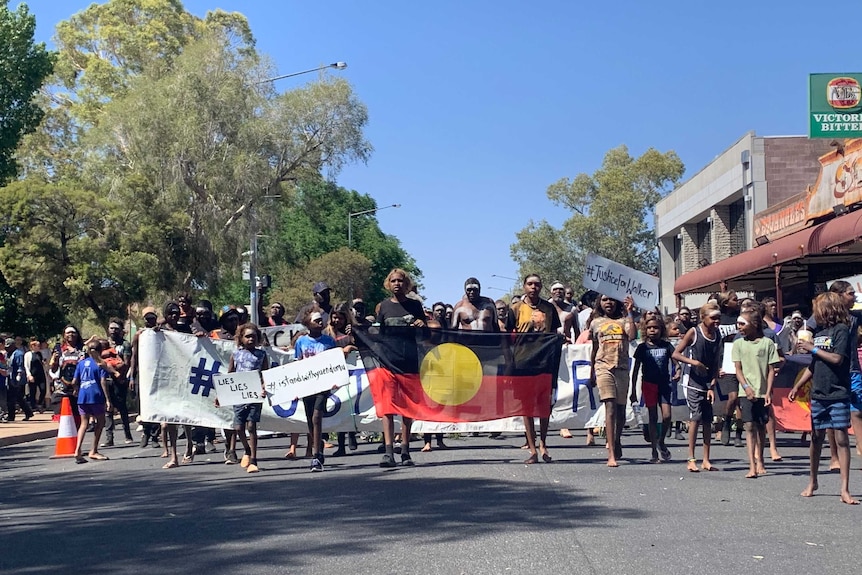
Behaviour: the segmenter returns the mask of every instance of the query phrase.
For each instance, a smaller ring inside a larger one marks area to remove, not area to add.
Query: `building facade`
[[[683,305],[698,307],[714,292],[726,289],[763,296],[791,290],[795,298],[811,290],[806,264],[800,274],[800,258],[795,256],[792,238],[784,242],[787,253],[778,254],[762,248],[793,231],[816,224],[816,218],[796,209],[811,198],[813,187],[820,183],[824,158],[837,149],[827,140],[796,136],[759,136],[750,131],[658,203],[655,210],[655,223],[660,259],[660,305],[668,313]],[[779,278],[782,265],[787,278]],[[760,258],[750,262],[752,254]]]

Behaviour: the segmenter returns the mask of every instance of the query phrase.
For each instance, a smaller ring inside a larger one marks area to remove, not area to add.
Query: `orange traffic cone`
[[[51,458],[62,458],[75,457],[77,442],[77,431],[71,407],[71,403],[68,397],[64,397],[61,404],[60,417],[55,453]]]

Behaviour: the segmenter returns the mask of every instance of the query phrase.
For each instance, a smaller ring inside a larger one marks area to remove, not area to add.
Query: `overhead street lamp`
[[[250,321],[259,325],[259,289],[257,273],[258,239],[257,221],[254,216],[254,206],[250,205],[248,212],[250,232],[249,275],[250,285]],[[270,78],[254,83],[254,86],[283,79],[320,71],[326,69],[331,68],[342,70],[348,66],[345,62],[341,61],[323,66]],[[225,223],[225,228],[229,227],[242,212],[242,207]]]
[[[517,282],[519,281],[518,279],[506,276],[504,276],[496,274],[491,274],[491,277],[495,277],[503,279],[505,279]]]
[[[281,75],[256,82],[255,85],[266,83],[310,73],[332,68],[342,70],[347,67],[347,62],[339,61],[312,69]]]
[[[394,204],[390,205],[377,208],[348,214],[348,247],[351,248],[352,246],[352,218],[358,216],[362,215],[376,212],[384,209],[391,208],[399,208],[402,206],[399,204]]]

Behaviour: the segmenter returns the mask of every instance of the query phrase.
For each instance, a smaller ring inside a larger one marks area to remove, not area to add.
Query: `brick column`
[[[710,262],[715,263],[724,260],[732,255],[731,244],[730,215],[730,210],[728,205],[719,205],[712,208],[710,214],[712,221],[712,228],[711,232],[712,236]]]
[[[690,223],[682,226],[682,244],[681,244],[683,260],[682,265],[682,273],[687,273],[695,270],[699,268],[698,263],[699,258],[698,249],[696,242],[697,234],[697,224]]]

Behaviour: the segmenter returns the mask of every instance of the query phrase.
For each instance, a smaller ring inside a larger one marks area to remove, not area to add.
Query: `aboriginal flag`
[[[801,354],[787,355],[773,383],[772,405],[776,423],[780,430],[787,431],[811,431],[810,403],[810,382],[801,389],[795,400],[791,402],[788,397],[789,392],[803,374],[804,370],[811,363],[811,355],[807,354]]]
[[[540,333],[491,333],[474,331],[383,326],[353,331],[364,364],[378,415],[397,414],[415,419],[438,422],[478,422],[514,416],[548,417],[550,413],[552,389],[555,385],[561,356],[562,342],[560,335]]]

